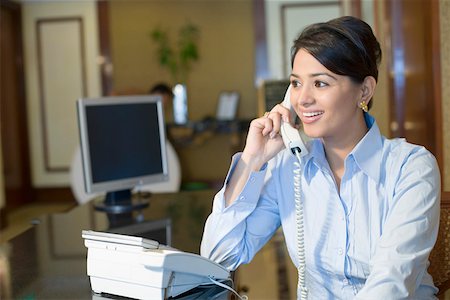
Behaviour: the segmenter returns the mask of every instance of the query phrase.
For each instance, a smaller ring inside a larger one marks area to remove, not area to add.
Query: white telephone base
[[[104,293],[139,299],[165,299],[179,295],[200,285],[212,283],[209,278],[217,280],[231,280],[229,271],[220,265],[198,255],[184,252],[160,245],[153,241],[136,237],[130,237],[122,235],[90,231],[83,231],[82,235],[85,240],[85,245],[88,249],[87,260],[87,273],[90,278],[92,290],[96,293]],[[136,239],[143,240],[143,245],[136,245]]]

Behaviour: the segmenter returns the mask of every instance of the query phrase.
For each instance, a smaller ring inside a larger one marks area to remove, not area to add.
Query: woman
[[[342,17],[328,22],[315,24],[306,28],[294,43],[292,50],[292,67],[290,97],[291,105],[301,120],[305,134],[311,138],[307,146],[310,152],[301,158],[302,165],[301,180],[304,227],[304,243],[306,255],[306,286],[309,299],[432,299],[437,291],[427,270],[429,254],[437,238],[439,216],[440,176],[435,157],[423,147],[410,144],[402,139],[387,139],[381,135],[375,120],[368,113],[376,85],[381,54],[380,47],[369,25],[354,17]],[[292,262],[298,267],[294,191],[293,179],[296,159],[285,147],[279,134],[281,120],[292,122],[287,108],[277,105],[266,115],[251,122],[245,147],[242,153],[235,155],[223,189],[215,197],[212,212],[206,223],[201,249],[201,254],[233,270],[242,264],[248,263],[281,225]]]

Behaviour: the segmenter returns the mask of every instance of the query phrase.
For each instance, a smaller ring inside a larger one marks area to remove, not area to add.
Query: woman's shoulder
[[[391,138],[393,139],[384,138],[383,143],[383,151],[392,155],[399,156],[422,155],[428,155],[434,157],[432,153],[424,147],[424,146],[408,142],[405,138]]]
[[[436,158],[434,156],[428,149],[421,145],[414,144],[409,142],[403,138],[396,138],[390,139],[384,138],[383,143],[383,161],[385,161],[387,165],[391,165],[398,168],[403,168],[407,165],[412,166],[416,168],[423,167],[427,166],[433,168],[437,168]]]

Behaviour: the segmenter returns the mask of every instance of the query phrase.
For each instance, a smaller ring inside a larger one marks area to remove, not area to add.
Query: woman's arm
[[[276,188],[271,182],[272,180],[271,171],[267,170],[270,166],[260,171],[254,172],[250,172],[249,176],[236,200],[230,205],[226,207],[224,201],[224,192],[226,185],[218,193],[214,199],[213,210],[206,222],[200,252],[202,256],[209,258],[221,264],[231,270],[236,269],[239,265],[250,262],[253,257],[256,253],[270,238],[280,225],[277,201],[274,193]],[[240,154],[233,156],[233,163],[228,178],[234,170],[234,166],[240,158]]]
[[[267,113],[262,117],[253,120],[250,124],[245,146],[241,158],[237,164],[225,191],[225,205],[228,206],[233,203],[241,192],[251,173],[260,170],[262,166],[277,154],[283,147],[283,141],[279,133],[282,118],[286,122],[290,122],[290,110],[279,104],[272,109],[270,113]]]
[[[279,134],[281,121],[289,122],[290,114],[289,110],[281,105],[276,105],[271,112],[251,121],[244,150],[241,156],[233,159],[232,167],[227,177],[224,188],[216,195],[213,206],[213,211],[206,221],[201,247],[201,254],[231,269],[237,268],[240,264],[249,262],[260,248],[268,241],[280,224],[277,201],[267,190],[274,187],[263,180],[265,171],[261,171],[262,166],[270,160],[284,148],[282,139]],[[265,185],[266,192],[261,195],[261,191]]]
[[[439,223],[440,191],[440,179],[439,170],[435,159],[426,149],[422,148],[410,156],[400,169],[399,177],[395,184],[387,218],[383,228],[382,234],[377,244],[375,252],[370,262],[370,273],[364,287],[357,295],[357,299],[408,299],[418,297],[415,293],[419,290],[426,293],[430,296],[435,292],[432,283],[419,289],[423,281],[428,265],[428,257],[436,241]]]

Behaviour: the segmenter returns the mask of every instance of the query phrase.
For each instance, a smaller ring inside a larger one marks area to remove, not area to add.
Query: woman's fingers
[[[280,114],[279,114],[275,112],[267,112],[264,116],[255,120],[255,125],[259,128],[260,128],[262,136],[266,137],[265,136],[269,135],[270,138],[274,138],[279,131],[280,129],[281,118]]]
[[[282,105],[280,104],[276,104],[278,105],[275,105],[271,112],[278,112],[276,113],[280,114],[281,118],[284,122],[290,122],[294,120],[290,120],[290,110]]]
[[[263,116],[252,121],[252,126],[265,137],[265,136],[269,135],[270,138],[275,138],[277,134],[279,134],[282,121],[289,122],[289,118],[290,112],[287,108],[279,104],[278,104],[269,112],[265,112]]]
[[[281,138],[278,134],[280,130],[281,119],[282,117],[277,111],[272,111],[269,113],[265,113],[262,117],[252,120],[247,137],[244,153],[249,157],[257,158],[265,162],[271,158],[282,149],[283,144]]]
[[[268,117],[272,122],[272,129],[269,135],[271,137],[269,138],[274,138],[279,132],[280,131],[281,119],[281,115],[277,112],[271,112],[268,116]]]
[[[251,123],[251,127],[252,127],[256,128],[258,132],[261,132],[262,136],[266,136],[268,134],[272,131],[272,121],[266,117],[259,117],[261,118],[254,119]]]
[[[273,138],[280,132],[281,122],[290,122],[289,117],[290,119],[290,110],[285,107],[279,104],[277,104],[269,113],[265,113],[264,117],[271,120],[271,122],[270,131],[264,129],[264,133],[268,131],[271,138]]]

